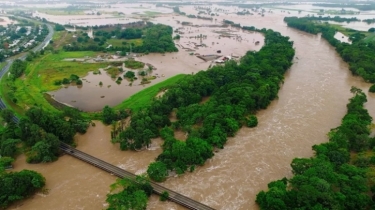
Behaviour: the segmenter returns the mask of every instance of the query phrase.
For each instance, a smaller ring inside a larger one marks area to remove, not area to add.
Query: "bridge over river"
[[[133,179],[137,176],[132,173],[113,165],[106,162],[74,148],[62,142],[59,148],[66,153],[72,156],[97,167],[108,172],[121,178],[128,178]],[[161,185],[151,181],[150,183],[153,188],[153,192],[160,195],[165,191],[169,193],[169,197],[168,199],[185,207],[189,209],[196,210],[211,210],[215,209],[204,204],[194,200],[176,192],[162,186]]]

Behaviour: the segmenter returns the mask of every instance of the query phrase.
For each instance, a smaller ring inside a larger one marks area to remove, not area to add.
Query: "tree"
[[[14,159],[10,157],[0,157],[0,173],[2,169],[11,168],[12,166],[13,161],[14,163]]]
[[[21,27],[19,30],[19,33],[23,34],[27,32],[27,29],[25,27]]]
[[[18,139],[7,139],[2,141],[1,140],[0,147],[0,156],[15,157],[17,153],[17,145],[22,142]]]
[[[143,178],[145,177],[141,177],[137,176],[135,180],[127,179],[128,178],[122,179],[118,179],[115,183],[111,185],[111,190],[107,197],[106,201],[109,205],[108,210],[145,210],[147,207],[148,198],[151,194],[149,188],[150,186],[152,192],[152,188],[148,181]],[[120,191],[116,193],[113,191]]]
[[[251,115],[247,120],[247,126],[253,128],[251,127],[256,127],[258,123],[257,117],[255,115]]]
[[[165,164],[163,162],[157,161],[152,163],[151,163],[148,168],[147,171],[148,176],[153,180],[159,182],[161,182],[165,180],[168,174],[167,168]]]
[[[4,121],[8,123],[12,121],[14,115],[12,111],[6,108],[0,111],[2,112],[0,113],[2,118],[3,118]]]
[[[65,27],[64,26],[60,24],[56,24],[55,27],[55,31],[61,31],[65,30]]]
[[[46,134],[45,139],[41,141],[39,141],[33,146],[31,150],[28,154],[27,162],[31,163],[35,163],[43,162],[43,163],[47,162],[51,162],[57,159],[58,152],[59,150],[59,146],[60,144],[58,138],[52,134],[47,133],[49,134]]]
[[[166,201],[169,197],[169,193],[166,191],[162,192],[162,194],[160,196],[160,201]]]
[[[112,123],[112,121],[116,120],[116,115],[113,109],[114,108],[108,107],[110,106],[105,106],[102,111],[102,114],[103,122],[108,125]]]
[[[375,93],[375,84],[373,85],[369,88],[369,92],[374,93]]]
[[[45,186],[45,178],[40,174],[34,171],[26,170],[19,171],[21,172],[0,173],[0,207],[5,208],[14,202],[25,198],[31,195],[41,188]]]
[[[130,79],[135,77],[135,73],[132,71],[128,71],[124,74],[124,78],[129,78]]]

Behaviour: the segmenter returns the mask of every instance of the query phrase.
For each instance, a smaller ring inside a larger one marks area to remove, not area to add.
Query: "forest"
[[[7,124],[1,133],[0,146],[0,157],[7,157],[16,158],[22,151],[26,156],[29,163],[51,162],[56,160],[60,154],[59,147],[60,141],[68,144],[72,144],[74,135],[78,132],[81,133],[85,133],[89,124],[89,120],[84,118],[78,110],[71,108],[65,108],[62,113],[51,113],[37,107],[32,107],[26,112],[26,116],[20,119],[18,124],[14,122],[13,114],[11,110],[5,109],[1,111],[1,116]],[[67,117],[70,120],[66,120]]]
[[[34,171],[27,170],[23,170],[19,172],[6,172],[0,165],[0,209],[4,209],[14,202],[21,200],[32,195],[37,191],[42,189],[45,185],[45,178],[40,174]],[[4,158],[0,158],[0,161]]]
[[[336,50],[343,60],[349,64],[349,68],[353,75],[358,75],[362,77],[366,82],[375,83],[375,65],[373,65],[375,62],[375,42],[372,41],[368,42],[364,39],[366,34],[356,31],[351,30],[350,36],[351,44],[342,42],[333,37],[337,30],[332,26],[326,23],[322,24],[314,22],[310,18],[306,17],[302,18],[292,17],[285,17],[283,21],[287,22],[288,26],[313,34],[322,33],[322,37],[326,39]]]
[[[274,181],[268,184],[268,192],[262,191],[257,195],[256,201],[263,210],[280,209],[339,209],[375,209],[374,196],[375,191],[374,178],[375,156],[374,151],[375,139],[370,137],[370,126],[373,119],[364,108],[364,104],[367,100],[366,95],[358,88],[352,87],[351,91],[354,96],[350,99],[347,105],[347,113],[343,118],[340,126],[331,130],[328,134],[329,142],[324,143],[311,147],[316,152],[313,158],[296,158],[291,162],[292,171],[294,176],[289,179],[284,178],[280,180]]]
[[[96,30],[94,34],[95,38],[93,39],[89,38],[88,33],[78,34],[77,39],[70,44],[63,46],[64,50],[69,51],[115,51],[143,53],[149,53],[158,52],[162,53],[167,52],[177,52],[178,50],[175,46],[172,37],[173,30],[170,26],[159,24],[154,24],[150,22],[146,22],[148,24],[137,27],[130,27],[122,30],[120,26],[110,30],[106,29]],[[108,40],[112,39],[123,42],[121,43],[123,44],[114,46],[106,44]],[[127,43],[127,41],[134,39],[141,39],[142,44],[136,45],[133,43]]]
[[[146,107],[140,111],[132,113],[130,126],[125,130],[117,133],[112,141],[119,144],[122,150],[137,150],[148,146],[153,138],[160,136],[164,139],[163,153],[158,156],[156,161],[150,165],[147,171],[150,178],[156,181],[163,181],[169,171],[176,171],[179,175],[188,170],[193,171],[196,165],[203,165],[207,159],[213,157],[213,148],[223,148],[228,137],[235,135],[242,125],[256,126],[257,121],[254,115],[257,110],[265,109],[273,99],[277,98],[278,91],[284,79],[283,74],[291,67],[294,54],[293,43],[286,37],[275,31],[263,29],[259,30],[252,27],[244,27],[244,30],[255,30],[264,34],[267,44],[258,52],[248,51],[239,63],[231,60],[222,66],[215,66],[205,71],[201,71],[194,75],[190,75],[170,89],[158,100],[153,101],[150,106]],[[188,133],[186,141],[177,140],[174,136],[176,129]],[[169,118],[172,112],[176,114],[178,120],[173,122]],[[202,104],[202,98],[210,99]]]

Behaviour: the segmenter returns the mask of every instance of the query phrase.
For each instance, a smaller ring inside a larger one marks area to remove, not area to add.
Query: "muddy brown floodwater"
[[[156,76],[156,80],[151,80],[151,84],[141,85],[141,77],[137,75],[137,70],[134,71],[139,79],[134,81],[131,86],[129,81],[123,80],[121,84],[117,84],[114,79],[107,75],[102,69],[102,75],[95,75],[91,72],[83,78],[83,87],[71,86],[57,90],[51,93],[57,101],[70,105],[85,111],[100,111],[105,105],[114,106],[120,103],[127,98],[145,88],[179,74],[191,74],[208,68],[212,64],[212,60],[207,62],[196,57],[193,53],[198,53],[201,55],[213,55],[241,57],[249,50],[257,51],[264,45],[264,38],[262,34],[258,33],[253,33],[229,27],[219,27],[223,25],[217,21],[207,21],[201,20],[193,24],[198,26],[181,26],[182,21],[192,21],[185,17],[176,17],[172,20],[172,16],[164,17],[156,18],[153,22],[170,25],[175,29],[179,28],[182,34],[181,39],[176,42],[179,52],[160,54],[150,54],[135,58],[136,60],[152,64],[156,69],[149,74]],[[209,24],[215,27],[201,27]],[[201,35],[205,37],[202,38],[195,38]],[[103,86],[98,85],[102,80]],[[123,73],[117,75],[122,77]],[[218,49],[222,52],[217,53]],[[255,44],[258,40],[259,44]]]
[[[256,195],[259,191],[267,189],[267,184],[271,181],[291,176],[290,163],[294,157],[310,157],[313,153],[310,146],[327,141],[326,133],[332,128],[339,126],[341,119],[346,112],[346,105],[351,95],[349,91],[352,85],[363,89],[366,94],[370,84],[365,83],[359,78],[351,75],[346,65],[331,46],[318,35],[311,35],[287,27],[283,21],[283,16],[279,14],[268,15],[264,17],[259,16],[243,17],[229,14],[225,18],[245,25],[270,28],[290,37],[294,42],[296,53],[293,66],[285,75],[285,81],[279,93],[279,99],[272,102],[268,108],[257,113],[259,124],[256,128],[242,128],[234,138],[230,138],[224,149],[220,151],[202,167],[198,167],[193,173],[188,173],[182,176],[169,178],[163,185],[217,209],[228,210],[257,209],[255,202]],[[22,157],[16,161],[16,171],[25,168],[35,169],[47,177],[47,186],[50,190],[50,194],[45,197],[37,195],[32,198],[22,202],[22,206],[12,209],[102,209],[108,187],[116,179],[109,174],[68,156],[64,156],[55,163],[43,165],[27,165]],[[81,136],[77,136],[78,148],[111,163],[137,173],[145,171],[147,166],[161,151],[159,146],[160,140],[156,139],[153,143],[152,151],[132,152],[122,152],[109,142],[109,128],[98,124],[95,128],[90,128],[87,134]],[[149,202],[149,209],[184,209],[174,204],[158,202],[155,195]],[[375,102],[374,95],[370,93],[366,107],[372,116],[375,116]],[[193,7],[184,7],[184,11],[193,11]]]

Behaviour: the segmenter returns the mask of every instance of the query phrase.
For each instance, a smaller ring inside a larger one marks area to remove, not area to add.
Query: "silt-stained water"
[[[293,67],[285,74],[285,81],[280,90],[278,99],[272,102],[268,108],[257,113],[259,124],[256,128],[242,128],[234,138],[229,138],[225,148],[216,153],[214,157],[206,162],[204,166],[197,168],[195,172],[178,177],[169,178],[163,185],[215,208],[224,210],[231,209],[257,209],[255,202],[256,195],[259,191],[267,189],[267,184],[271,181],[291,176],[290,163],[294,157],[310,157],[313,153],[310,146],[328,141],[326,135],[330,129],[339,126],[342,118],[346,112],[346,105],[351,96],[350,87],[356,86],[363,89],[366,94],[370,84],[366,84],[359,77],[353,77],[349,71],[348,66],[325,40],[318,35],[311,35],[287,27],[283,20],[283,16],[275,14],[263,17],[259,16],[239,16],[231,14],[224,17],[242,25],[270,28],[290,37],[296,50]],[[44,165],[26,165],[23,158],[16,161],[16,169],[29,168],[39,171],[47,178],[47,188],[51,189],[50,193],[46,198],[37,195],[32,199],[25,200],[19,209],[101,209],[110,184],[114,182],[115,178],[107,173],[65,155],[55,163]],[[159,145],[161,140],[155,140],[151,151],[133,152],[122,152],[108,141],[110,128],[104,127],[97,123],[95,129],[91,128],[85,136],[77,136],[78,148],[92,155],[136,173],[140,173],[146,170],[147,166],[161,151]],[[175,204],[158,202],[155,195],[149,203],[149,209],[183,209]],[[372,116],[375,116],[375,104],[374,95],[370,93],[366,107]],[[193,11],[193,7],[187,7],[182,11]],[[222,19],[225,14],[219,14]]]

